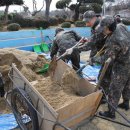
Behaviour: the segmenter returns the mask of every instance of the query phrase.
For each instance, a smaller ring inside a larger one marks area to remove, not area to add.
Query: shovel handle
[[[95,89],[96,92],[100,86],[100,84],[102,80],[103,79],[106,72],[111,61],[112,61],[111,57],[110,59],[109,57],[105,63],[100,76],[99,79],[99,81]]]
[[[84,65],[79,69],[78,69],[76,73],[78,74],[79,73],[89,64],[88,62]]]
[[[67,53],[66,51],[65,53],[61,55],[61,56],[56,59],[56,61],[60,60],[61,59],[68,54]]]
[[[71,48],[73,48],[77,47],[81,42],[84,38],[83,36],[78,43]]]

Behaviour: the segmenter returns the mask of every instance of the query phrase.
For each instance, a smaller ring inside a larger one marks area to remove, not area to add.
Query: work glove
[[[84,43],[90,41],[86,38],[82,39],[81,43]]]
[[[4,89],[4,83],[1,72],[0,75],[0,96],[3,97],[4,97],[5,92]]]
[[[66,50],[66,53],[69,55],[71,55],[73,51],[73,48],[70,48]]]

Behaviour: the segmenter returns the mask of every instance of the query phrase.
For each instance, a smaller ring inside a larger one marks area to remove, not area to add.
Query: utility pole
[[[106,12],[105,11],[105,4],[106,0],[103,0],[103,7],[102,14],[104,17]]]

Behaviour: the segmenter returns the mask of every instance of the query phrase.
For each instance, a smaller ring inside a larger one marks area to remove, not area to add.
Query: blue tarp
[[[86,78],[90,77],[92,79],[96,79],[96,81],[99,73],[99,69],[100,71],[101,66],[97,65],[92,66],[88,65],[83,69],[82,73],[83,72],[84,73],[83,77],[84,75],[84,78]],[[84,64],[79,65],[81,66]]]
[[[0,130],[10,130],[16,128],[18,126],[17,123],[13,114],[2,114],[4,115],[0,115]]]

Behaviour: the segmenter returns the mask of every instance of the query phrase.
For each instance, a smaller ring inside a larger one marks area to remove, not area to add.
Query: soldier
[[[95,31],[96,26],[99,24],[101,17],[96,17],[96,15],[94,11],[90,10],[88,11],[86,11],[83,15],[83,21],[87,22],[86,23],[86,27],[87,26],[91,27],[91,33],[93,34]]]
[[[59,56],[66,52],[66,50],[74,46],[81,38],[77,33],[71,30],[72,31],[64,31],[64,29],[62,28],[57,28],[55,32],[55,38],[53,42],[53,45],[51,49],[51,55],[50,53],[51,58],[55,57],[53,56],[57,54],[58,51],[59,55]],[[70,55],[65,56],[63,60],[65,61],[65,60],[69,61],[67,60],[71,60],[72,64],[74,70],[78,70],[80,67],[80,54],[79,50],[75,49],[74,50],[71,54],[70,52]]]
[[[109,16],[105,16],[102,20],[98,29],[98,30],[103,32],[104,34],[108,36],[105,44],[106,50],[103,57],[100,57],[105,61],[110,57],[112,60],[112,71],[110,76],[111,78],[109,89],[108,98],[108,100],[111,105],[108,105],[108,111],[103,112],[99,112],[100,115],[103,116],[110,118],[115,118],[115,108],[114,110],[112,106],[114,106],[116,109],[122,93],[123,101],[123,103],[119,104],[119,107],[123,109],[128,110],[129,108],[130,90],[130,43],[129,32],[125,31],[127,30],[124,31],[124,27],[119,25],[120,24],[116,24],[116,20],[113,17]]]
[[[95,12],[90,10],[91,11],[86,11],[83,16],[83,21],[85,21],[87,26],[90,26],[91,28],[91,38],[89,44],[88,42],[86,46],[85,44],[82,48],[79,49],[82,51],[86,51],[91,50],[90,57],[90,58],[94,56],[103,46],[105,42],[105,39],[103,34],[101,32],[100,34],[96,32],[96,28],[98,25],[101,19],[101,17],[96,17],[96,16]]]

